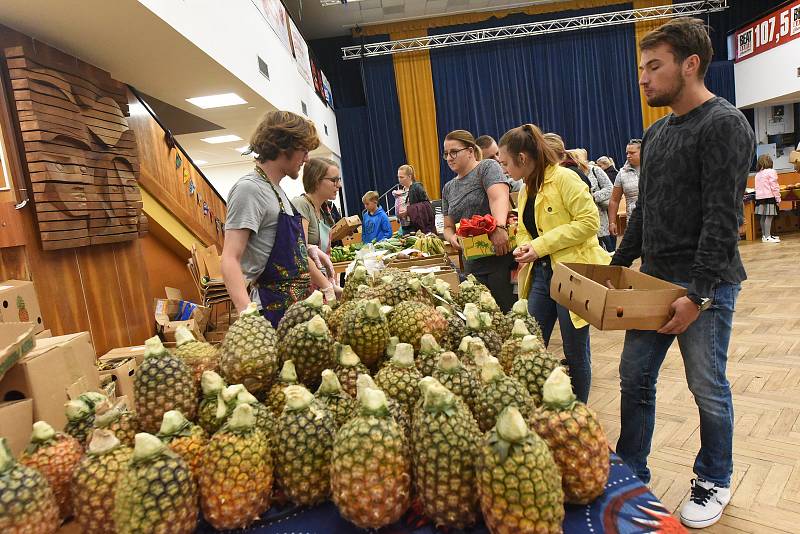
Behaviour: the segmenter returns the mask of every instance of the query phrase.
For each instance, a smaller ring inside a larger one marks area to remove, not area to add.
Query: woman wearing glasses
[[[627,218],[630,219],[631,214],[638,198],[638,190],[640,159],[641,139],[631,139],[626,147],[626,163],[619,171],[613,187],[611,198],[608,205],[609,225],[609,231],[612,236],[618,236],[617,222],[617,214],[621,198],[624,192],[626,203],[626,210]]]
[[[514,179],[526,181],[519,197],[520,218],[517,236],[518,245],[513,254],[518,262],[527,266],[519,273],[520,297],[528,299],[529,312],[541,325],[544,344],[548,345],[556,320],[559,324],[565,357],[576,396],[583,402],[587,402],[591,381],[591,361],[588,324],[552,299],[550,295],[550,285],[553,273],[553,263],[569,262],[573,263],[608,264],[611,258],[600,246],[596,235],[599,227],[599,214],[591,193],[576,173],[560,165],[560,157],[536,125],[526,124],[508,131],[500,140],[500,160],[507,173]]]
[[[303,184],[305,193],[292,199],[292,203],[303,218],[302,223],[309,248],[317,247],[322,254],[318,254],[320,271],[315,275],[314,270],[311,275],[313,287],[325,289],[330,287],[336,294],[341,291],[336,283],[332,265],[329,258],[331,245],[330,240],[331,226],[325,222],[325,217],[322,211],[326,202],[336,199],[341,185],[341,179],[338,164],[330,159],[317,157],[310,159],[303,169]]]
[[[481,151],[471,133],[462,129],[448,133],[444,141],[443,156],[449,167],[457,175],[445,185],[442,192],[442,211],[444,219],[444,236],[456,250],[460,250],[455,224],[462,219],[468,219],[475,215],[493,215],[497,224],[496,228],[489,236],[495,251],[495,256],[464,261],[465,271],[472,274],[488,288],[503,312],[509,311],[514,301],[511,279],[511,271],[515,266],[514,257],[510,254],[507,218],[510,210],[509,184],[499,163],[493,159],[481,160]]]

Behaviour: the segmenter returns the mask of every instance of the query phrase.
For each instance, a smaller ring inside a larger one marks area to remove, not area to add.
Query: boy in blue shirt
[[[365,208],[362,218],[362,240],[364,244],[380,241],[392,237],[392,228],[388,217],[382,207],[378,206],[379,194],[375,191],[369,191],[361,198]]]

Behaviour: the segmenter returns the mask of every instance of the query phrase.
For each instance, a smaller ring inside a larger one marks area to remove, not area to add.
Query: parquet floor
[[[800,234],[784,236],[781,244],[741,242],[740,249],[749,278],[743,285],[738,302],[729,354],[728,377],[732,385],[735,416],[733,495],[721,521],[705,531],[716,533],[800,533]],[[653,474],[650,488],[674,513],[688,496],[694,458],[699,446],[699,419],[696,407],[687,386],[680,354],[676,342],[667,357],[659,378],[657,402],[657,420],[650,463]],[[597,411],[613,448],[619,433],[619,379],[617,370],[624,332],[601,332],[593,329],[591,336],[593,364],[593,382],[590,405]],[[551,348],[560,352],[556,327]]]

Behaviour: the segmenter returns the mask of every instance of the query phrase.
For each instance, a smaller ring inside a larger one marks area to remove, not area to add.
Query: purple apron
[[[274,243],[265,267],[255,284],[262,307],[262,313],[275,328],[290,305],[307,297],[310,293],[310,278],[305,237],[302,225],[302,217],[295,209],[293,217],[287,214],[281,197],[261,169],[257,168],[258,172],[268,183],[278,199],[280,210]]]

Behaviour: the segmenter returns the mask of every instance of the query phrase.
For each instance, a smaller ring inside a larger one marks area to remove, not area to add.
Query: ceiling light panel
[[[186,101],[194,105],[203,109],[208,109],[245,104],[248,102],[234,93],[226,93],[224,94],[210,95],[206,96],[187,98]]]
[[[243,139],[239,136],[230,134],[231,135],[224,135],[205,138],[202,138],[201,141],[211,144],[216,144],[240,141]]]

